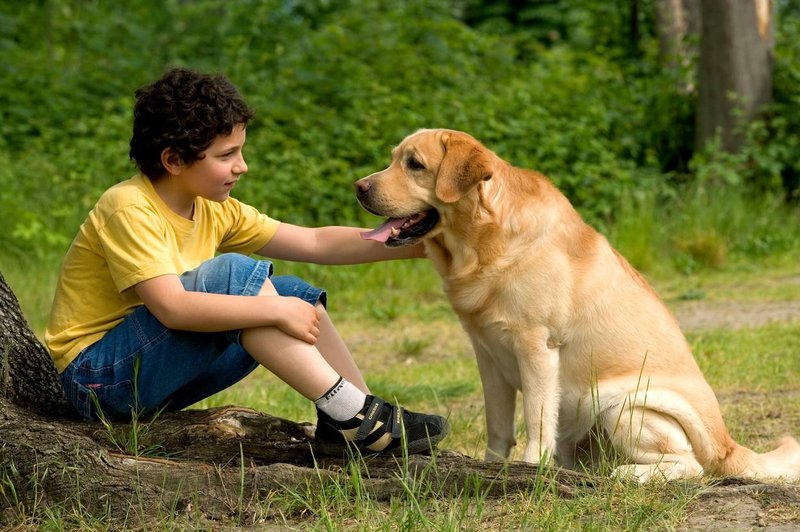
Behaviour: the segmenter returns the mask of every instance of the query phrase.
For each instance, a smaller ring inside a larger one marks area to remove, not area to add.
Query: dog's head
[[[441,129],[424,129],[407,136],[392,152],[392,162],[388,168],[359,180],[355,183],[358,200],[365,209],[374,214],[389,218],[384,224],[363,237],[384,242],[389,246],[398,246],[414,244],[424,237],[431,237],[438,233],[442,215],[462,198],[466,196],[482,182],[491,178],[493,154],[467,133]]]

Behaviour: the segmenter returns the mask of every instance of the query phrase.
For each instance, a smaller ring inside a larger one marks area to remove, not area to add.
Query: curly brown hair
[[[133,114],[133,132],[130,144],[130,156],[142,173],[152,179],[157,179],[165,175],[166,171],[161,162],[161,154],[166,147],[174,149],[185,163],[190,164],[202,158],[202,154],[218,136],[230,134],[236,126],[246,126],[255,114],[228,78],[222,74],[210,75],[183,68],[175,68],[167,72],[158,80],[137,90]]]

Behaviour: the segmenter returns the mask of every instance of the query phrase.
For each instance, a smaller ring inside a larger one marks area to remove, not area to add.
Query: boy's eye
[[[406,164],[409,169],[413,171],[417,171],[426,169],[425,168],[425,166],[416,159],[416,158],[412,156],[407,159],[407,160]]]

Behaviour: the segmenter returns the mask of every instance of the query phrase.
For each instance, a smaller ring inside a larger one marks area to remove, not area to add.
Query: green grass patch
[[[311,487],[280,494],[272,507],[282,507],[282,515],[293,523],[299,515],[313,518],[319,527],[329,530],[541,530],[642,530],[675,528],[698,489],[680,484],[637,486],[607,479],[593,488],[577,488],[573,497],[566,498],[557,491],[558,484],[547,471],[531,479],[530,488],[523,493],[513,493],[503,498],[487,498],[490,481],[476,477],[467,481],[461,491],[444,498],[439,487],[441,480],[435,472],[426,470],[415,479],[399,473],[399,479],[406,492],[386,502],[375,501],[361,486],[369,471],[363,463],[350,463],[344,476],[336,477],[326,482],[323,488]]]
[[[800,337],[797,323],[789,324],[773,324],[754,329],[745,329],[733,331],[721,330],[690,334],[689,340],[693,347],[695,357],[703,372],[712,387],[719,392],[735,390],[766,391],[788,388],[797,388],[800,383]],[[800,407],[800,403],[786,406],[789,409]]]
[[[17,297],[24,315],[33,331],[42,339],[48,319],[62,258],[61,254],[54,251],[41,258],[17,254],[11,254],[0,252],[0,272]]]
[[[703,300],[718,302],[733,301],[745,302],[768,301],[791,301],[800,299],[800,271],[797,266],[800,260],[800,254],[793,253],[751,262],[738,261],[718,270],[704,269],[690,274],[663,273],[651,276],[651,280],[666,301]]]

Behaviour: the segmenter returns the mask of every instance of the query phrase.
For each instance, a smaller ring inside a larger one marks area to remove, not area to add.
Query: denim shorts
[[[179,410],[229,387],[243,378],[259,365],[239,343],[240,331],[206,333],[172,330],[165,327],[142,305],[129,314],[123,321],[104,335],[99,341],[84,349],[60,376],[67,398],[82,417],[92,419],[101,416],[117,420],[130,420],[133,414],[146,416],[160,409]],[[240,254],[223,254],[205,262],[196,269],[184,273],[180,278],[186,290],[213,293],[253,296],[258,294],[268,277],[279,295],[298,297],[312,304],[326,304],[326,292],[294,276],[272,276],[273,265],[268,261],[254,259]]]

